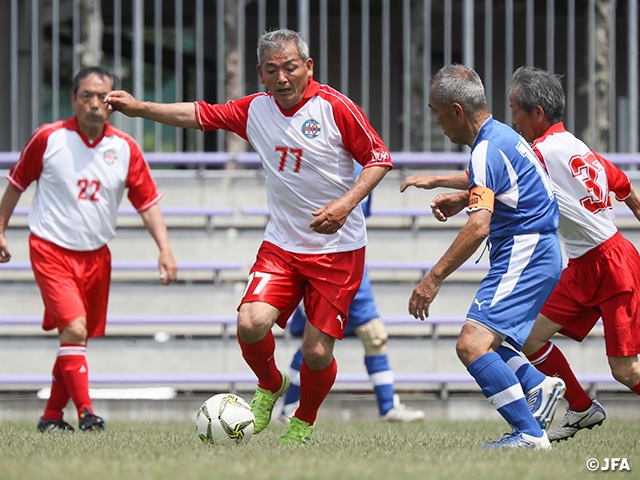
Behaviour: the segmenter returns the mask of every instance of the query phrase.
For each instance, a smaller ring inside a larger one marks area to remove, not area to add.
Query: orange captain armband
[[[492,212],[494,211],[494,201],[495,195],[493,191],[485,187],[478,186],[474,188],[470,191],[469,202],[468,206],[469,210],[481,209],[486,209]]]

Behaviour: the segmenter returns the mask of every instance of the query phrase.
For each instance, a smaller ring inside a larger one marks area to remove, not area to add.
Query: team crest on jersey
[[[116,164],[118,160],[118,155],[116,151],[111,149],[104,152],[104,160],[108,165],[112,166]]]
[[[307,119],[302,126],[302,132],[305,137],[310,138],[316,138],[321,132],[322,128],[319,122],[314,119]]]

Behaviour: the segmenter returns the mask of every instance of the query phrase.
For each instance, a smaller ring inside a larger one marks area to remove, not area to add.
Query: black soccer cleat
[[[41,432],[45,433],[56,432],[63,432],[67,431],[72,432],[76,430],[73,427],[62,419],[60,420],[53,420],[55,419],[46,420],[41,417],[40,418],[37,425],[37,429]]]
[[[79,419],[79,430],[86,431],[105,430],[106,426],[104,420],[100,417],[94,414],[86,407]]]

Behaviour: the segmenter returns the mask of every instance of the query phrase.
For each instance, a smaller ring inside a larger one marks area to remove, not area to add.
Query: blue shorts
[[[355,297],[349,307],[347,326],[345,332],[345,336],[353,335],[356,328],[369,322],[374,319],[379,317],[372,290],[371,282],[365,267],[361,284],[357,292]],[[306,316],[302,308],[299,306],[291,317],[288,323],[289,332],[294,336],[301,336],[304,330],[306,320]]]
[[[492,239],[489,272],[483,280],[474,300],[467,314],[467,318],[478,322],[494,330],[520,351],[530,333],[538,313],[557,284],[562,270],[562,255],[557,235],[553,233],[520,235],[503,239]]]

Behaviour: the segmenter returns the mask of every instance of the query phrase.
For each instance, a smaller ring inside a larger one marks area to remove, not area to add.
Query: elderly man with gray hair
[[[409,301],[409,312],[416,318],[425,319],[444,279],[467,261],[485,240],[490,258],[490,268],[479,289],[468,312],[456,346],[458,356],[482,389],[483,393],[513,429],[499,440],[482,446],[486,448],[518,448],[551,449],[549,439],[530,409],[527,400],[543,399],[542,392],[551,391],[552,395],[543,401],[542,408],[552,408],[562,396],[564,385],[559,379],[550,379],[539,373],[537,388],[525,396],[519,379],[507,363],[516,361],[539,311],[559,279],[562,266],[561,253],[556,232],[558,225],[558,206],[548,178],[527,142],[511,128],[495,120],[488,111],[482,82],[475,71],[463,65],[450,65],[442,68],[434,77],[429,95],[429,104],[435,115],[435,120],[453,143],[471,147],[468,191],[437,195],[431,205],[436,217],[442,221],[466,208],[468,219],[447,251],[414,290]],[[413,183],[403,184],[402,190]]]
[[[602,317],[606,352],[612,376],[640,396],[640,331],[637,326],[640,313],[640,256],[634,245],[621,234],[616,227],[610,197],[611,192],[629,207],[636,217],[640,220],[640,198],[625,173],[566,130],[561,120],[565,104],[565,98],[559,75],[533,67],[521,67],[513,73],[509,96],[513,126],[532,146],[533,150],[547,170],[557,196],[561,215],[559,231],[569,260],[558,285],[541,311],[529,337],[523,347],[523,351],[536,368],[548,375],[559,375],[566,383],[567,389],[565,397],[569,405],[562,421],[547,433],[551,441],[566,440],[582,429],[590,429],[603,423],[606,417],[603,407],[584,391],[563,354],[550,340],[554,334],[559,333],[581,342]]]
[[[269,92],[254,94],[222,104],[210,104],[206,102],[163,104],[138,101],[123,91],[110,93],[105,100],[112,110],[179,127],[207,130],[222,129],[234,132],[251,143],[259,155],[266,174],[267,198],[270,218],[239,307],[237,324],[238,340],[243,357],[258,379],[258,388],[250,405],[256,420],[254,433],[259,433],[268,426],[277,399],[284,394],[291,383],[288,375],[278,369],[275,359],[275,340],[271,329],[276,324],[283,328],[303,297],[308,319],[304,331],[302,345],[303,362],[300,371],[300,404],[279,444],[294,445],[308,443],[319,408],[336,380],[337,366],[333,353],[335,339],[342,339],[347,325],[349,307],[362,281],[367,239],[364,215],[360,204],[392,167],[390,153],[359,107],[350,99],[328,86],[320,84],[313,79],[314,66],[307,44],[299,33],[285,28],[264,33],[259,39],[257,74]],[[364,166],[363,171],[354,182],[354,162]]]

